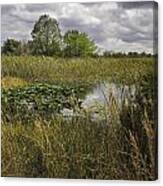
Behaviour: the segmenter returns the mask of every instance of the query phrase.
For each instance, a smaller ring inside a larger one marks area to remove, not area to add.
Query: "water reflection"
[[[136,89],[134,85],[129,86],[120,84],[111,83],[105,82],[103,82],[98,84],[89,92],[88,92],[82,101],[80,108],[84,110],[90,112],[91,116],[92,116],[92,120],[98,120],[101,118],[101,114],[100,111],[105,109],[105,105],[109,104],[110,95],[112,95],[116,101],[117,104],[119,108],[121,107],[123,100],[124,102],[126,98],[130,98],[130,100],[134,99],[134,97]],[[75,114],[73,110],[65,108],[60,112],[66,117],[70,117],[78,115],[79,114]]]
[[[129,86],[125,85],[120,85],[113,83],[101,83],[97,85],[93,89],[93,90],[86,95],[84,100],[82,104],[82,107],[86,109],[87,108],[94,106],[98,104],[103,105],[109,103],[109,95],[112,94],[112,95],[115,99],[118,105],[121,105],[122,101],[124,101],[125,98],[129,98],[133,99],[135,94],[135,86],[133,85]]]

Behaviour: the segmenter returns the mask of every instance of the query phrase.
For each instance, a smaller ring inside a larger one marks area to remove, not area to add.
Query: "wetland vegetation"
[[[154,85],[157,77],[154,70],[156,61],[153,57],[143,58],[102,58],[97,59],[91,58],[79,58],[67,59],[51,57],[42,57],[24,56],[20,57],[12,56],[2,56],[2,160],[2,176],[50,177],[84,178],[107,179],[124,179],[151,180],[155,179],[156,163],[155,165],[156,139],[157,128],[155,111],[157,102],[156,98],[157,86]],[[98,89],[97,94],[93,93],[99,84],[104,82],[113,83],[119,88],[105,86],[105,91]],[[98,102],[92,106],[87,99],[91,99],[96,100],[98,94],[103,95],[104,103]],[[62,109],[70,109],[74,112],[73,116],[63,116]],[[100,113],[101,118],[96,117],[92,120],[92,114],[96,115]],[[127,87],[128,92],[127,96],[121,96]],[[121,108],[119,108],[119,99],[121,99]],[[117,90],[119,95],[117,100],[116,94]],[[81,106],[84,101],[86,107]],[[135,88],[133,95],[133,84]],[[95,96],[95,99],[89,96]]]

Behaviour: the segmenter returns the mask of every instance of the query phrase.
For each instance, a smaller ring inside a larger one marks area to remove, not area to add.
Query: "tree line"
[[[92,41],[86,33],[79,32],[78,30],[70,30],[65,33],[62,37],[61,32],[59,25],[56,19],[52,18],[48,15],[42,15],[34,25],[34,27],[31,33],[32,38],[33,39],[26,42],[16,41],[18,40],[12,39],[7,39],[4,43],[2,47],[2,53],[8,55],[22,55],[29,54],[33,55],[58,56],[67,56],[69,57],[74,56],[78,57],[83,56],[90,56],[95,54],[97,48],[93,40]]]
[[[3,44],[2,49],[1,47],[2,54],[9,55],[38,55],[51,56],[74,57],[81,57],[90,56],[95,57],[99,56],[98,52],[98,48],[95,43],[86,33],[78,31],[79,30],[68,30],[62,37],[61,31],[59,27],[59,24],[56,19],[52,18],[48,15],[41,15],[34,25],[33,29],[31,33],[32,38],[33,39],[26,42],[19,41],[14,39],[10,39],[8,38]],[[135,57],[147,56],[147,57],[151,56],[151,54],[147,54],[144,52],[140,54],[136,52],[130,52],[127,54],[119,52],[118,53],[108,52],[110,51],[106,51],[101,54],[105,57],[124,57],[128,56]]]

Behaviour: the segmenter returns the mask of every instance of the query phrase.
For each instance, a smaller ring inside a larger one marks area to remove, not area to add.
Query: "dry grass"
[[[21,78],[15,77],[11,77],[7,76],[6,78],[6,76],[2,78],[1,82],[2,88],[7,89],[11,88],[20,87],[27,85],[28,85],[28,82]]]
[[[124,122],[128,122],[128,117],[133,117],[137,112],[130,113],[131,106],[126,109],[126,113],[122,113],[117,110],[114,101],[109,105],[108,110],[110,117],[106,119],[108,124],[102,122],[92,122],[89,118],[89,113],[85,118],[75,117],[71,120],[65,120],[61,117],[57,117],[47,121],[42,118],[34,121],[36,122],[26,125],[23,121],[15,123],[2,123],[2,176],[42,177],[73,178],[109,179],[155,180],[157,176],[157,169],[155,159],[156,156],[155,151],[157,147],[154,140],[156,136],[156,130],[152,127],[151,122],[145,112],[140,113],[139,117],[145,118],[138,124],[142,127],[140,132],[131,127],[126,128],[123,124]],[[142,152],[141,141],[146,148]],[[136,119],[131,125],[136,125]],[[127,112],[131,114],[126,116]],[[142,131],[144,132],[142,136]]]
[[[129,98],[122,103],[122,109],[118,108],[116,100],[111,92],[109,95],[109,101],[104,110],[106,116],[104,121],[92,121],[89,112],[85,113],[84,117],[76,117],[66,120],[60,116],[54,117],[47,121],[44,117],[38,118],[32,122],[25,123],[23,119],[18,121],[2,121],[2,176],[39,177],[62,178],[104,179],[153,180],[157,179],[157,156],[156,152],[157,148],[157,122],[154,117],[155,113],[155,106],[157,106],[156,90],[153,86],[154,62],[152,59],[124,59],[116,59],[112,60],[104,59],[98,59],[95,63],[95,59],[72,59],[69,61],[58,59],[55,61],[51,58],[44,58],[26,57],[14,58],[13,64],[10,57],[5,57],[3,61],[2,69],[3,77],[10,76],[22,78],[33,83],[34,81],[54,83],[59,82],[65,83],[82,82],[84,83],[98,81],[105,79],[112,79],[125,84],[131,84],[135,82],[136,86],[136,97],[134,101]],[[19,86],[24,85],[24,80],[20,81]],[[10,87],[5,81],[4,86]],[[8,78],[9,84],[12,84],[12,77],[10,82]]]

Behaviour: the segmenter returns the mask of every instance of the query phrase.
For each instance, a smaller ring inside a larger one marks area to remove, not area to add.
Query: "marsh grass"
[[[154,73],[155,69],[154,68],[155,61],[154,58],[116,58],[118,59],[112,58],[67,58],[63,58],[41,57],[28,56],[16,57],[2,56],[2,77],[8,76],[21,78],[27,81],[32,82],[59,84],[94,84],[98,82],[108,80],[123,84],[134,84],[141,79],[141,77],[150,73]]]
[[[125,112],[117,109],[114,98],[113,96],[111,101],[108,106],[108,116],[107,121],[92,122],[88,112],[86,117],[75,117],[70,120],[65,120],[60,116],[47,121],[42,118],[38,118],[34,123],[27,125],[23,121],[11,124],[12,123],[3,123],[2,130],[2,176],[40,177],[75,178],[110,179],[125,179],[148,180],[152,180],[156,179],[156,164],[155,159],[156,141],[156,129],[152,127],[153,125],[152,121],[150,121],[146,111],[137,113],[137,109],[133,110],[132,106],[123,105],[125,108]],[[141,121],[135,119],[137,117],[143,118]],[[140,126],[140,130],[136,128]]]
[[[23,79],[15,77],[8,77],[10,76],[2,78],[1,83],[2,88],[6,89],[18,87],[22,87],[28,85],[28,82]]]
[[[53,116],[49,121],[43,116],[39,116],[32,121],[27,123],[23,119],[10,121],[2,120],[2,176],[38,177],[61,178],[106,179],[149,180],[153,180],[157,179],[157,164],[156,162],[157,156],[156,152],[157,148],[157,125],[155,108],[157,107],[156,93],[157,89],[153,85],[154,75],[152,67],[153,62],[152,59],[138,59],[128,59],[125,61],[118,59],[118,61],[101,59],[97,62],[93,63],[94,59],[89,60],[87,59],[66,61],[63,62],[58,60],[53,62],[52,58],[38,58],[37,61],[35,57],[27,58],[13,58],[13,64],[10,60],[7,56],[3,62],[3,76],[12,76],[22,78],[27,81],[45,81],[50,83],[60,81],[65,84],[66,82],[73,83],[73,81],[81,83],[87,82],[91,83],[104,78],[112,78],[112,81],[123,82],[127,82],[124,84],[131,84],[136,81],[136,91],[134,100],[129,97],[124,100],[120,109],[114,96],[111,91],[105,96],[110,98],[104,108],[105,120],[91,121],[91,112],[81,111],[82,115],[75,116],[70,119],[66,119],[61,115]],[[76,104],[75,96],[71,101]],[[76,105],[76,110],[81,109]]]

